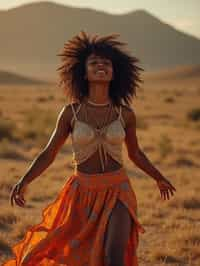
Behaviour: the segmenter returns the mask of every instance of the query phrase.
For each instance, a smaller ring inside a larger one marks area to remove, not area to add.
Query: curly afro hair
[[[144,69],[136,65],[139,61],[136,57],[131,56],[128,52],[122,49],[122,46],[127,45],[115,39],[120,35],[118,34],[114,34],[106,36],[100,37],[97,35],[92,36],[81,30],[81,32],[65,43],[62,52],[56,55],[62,57],[61,59],[64,63],[55,71],[59,71],[59,81],[58,86],[63,88],[67,98],[80,102],[84,98],[88,96],[88,81],[84,78],[86,69],[85,65],[87,57],[92,53],[96,55],[105,57],[111,60],[113,65],[114,79],[110,81],[109,96],[114,105],[118,106],[124,102],[125,104],[130,105],[135,94],[136,97],[136,88],[139,87],[139,82],[143,82],[140,78],[140,71],[144,71]]]

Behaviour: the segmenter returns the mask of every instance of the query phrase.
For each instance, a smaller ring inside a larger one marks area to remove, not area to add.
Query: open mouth
[[[107,74],[106,71],[102,70],[99,70],[95,73],[100,74]]]

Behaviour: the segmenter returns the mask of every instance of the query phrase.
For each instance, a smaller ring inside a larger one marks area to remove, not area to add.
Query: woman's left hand
[[[169,201],[170,196],[170,192],[172,197],[174,194],[174,192],[172,192],[177,190],[175,188],[166,178],[162,177],[162,178],[156,181],[160,191],[161,198],[165,199],[164,200],[168,199]]]

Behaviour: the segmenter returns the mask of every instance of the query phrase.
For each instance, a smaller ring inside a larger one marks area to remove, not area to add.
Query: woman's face
[[[113,68],[112,61],[109,59],[108,58],[93,54],[89,55],[86,61],[86,74],[85,78],[86,78],[91,82],[110,82],[113,78]]]

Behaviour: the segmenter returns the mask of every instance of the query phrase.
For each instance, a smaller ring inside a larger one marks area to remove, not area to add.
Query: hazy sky
[[[153,14],[163,21],[170,24],[176,28],[193,35],[198,37],[200,40],[200,0],[127,0],[119,1],[113,0],[111,1],[105,0],[57,0],[50,2],[55,2],[76,7],[88,7],[94,9],[105,11],[111,13],[125,13],[137,9],[145,9]],[[0,9],[3,10],[18,6],[25,3],[36,2],[41,2],[38,0],[34,0],[30,1],[24,0],[0,0]]]

